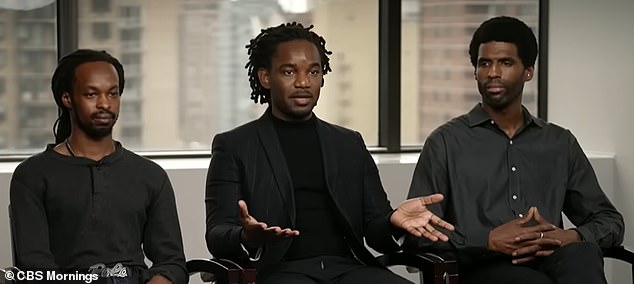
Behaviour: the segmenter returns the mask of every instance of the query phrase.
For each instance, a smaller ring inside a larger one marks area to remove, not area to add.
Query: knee
[[[566,258],[571,258],[583,260],[590,259],[602,259],[602,252],[600,247],[596,243],[592,242],[578,242],[576,243],[572,243],[563,247],[558,250],[558,253],[565,255]]]
[[[560,248],[554,254],[554,258],[560,267],[560,268],[569,267],[578,269],[584,267],[588,268],[592,267],[603,268],[603,258],[601,249],[596,243],[590,242],[579,242],[577,243],[573,243]]]

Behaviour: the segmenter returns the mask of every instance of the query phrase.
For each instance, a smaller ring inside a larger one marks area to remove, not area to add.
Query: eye
[[[506,66],[512,66],[513,64],[514,63],[510,60],[503,60],[502,64]]]
[[[112,97],[115,97],[119,95],[118,91],[112,91],[108,94]]]
[[[481,67],[486,67],[490,66],[490,61],[482,60],[478,62],[478,66]]]
[[[294,75],[294,71],[292,70],[283,70],[282,73],[284,76],[290,76]]]
[[[321,70],[319,69],[314,69],[316,70],[312,70],[308,73],[312,76],[318,76],[321,72]]]
[[[85,96],[89,97],[93,97],[97,96],[97,94],[93,92],[88,92],[90,93],[86,93]]]

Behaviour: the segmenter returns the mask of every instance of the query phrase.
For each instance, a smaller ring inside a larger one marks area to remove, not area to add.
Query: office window
[[[7,63],[7,59],[6,52],[5,50],[0,50],[0,72],[5,67]]]
[[[377,120],[378,28],[378,0],[326,0],[294,1],[262,0],[254,1],[210,0],[184,1],[111,1],[111,9],[119,13],[99,18],[100,22],[108,22],[118,38],[102,43],[80,31],[79,47],[108,49],[124,63],[127,81],[122,100],[121,118],[115,129],[115,136],[126,145],[134,144],[137,150],[158,150],[195,149],[208,151],[214,135],[259,117],[267,107],[250,101],[250,89],[245,67],[248,57],[245,46],[262,28],[292,21],[315,25],[315,31],[324,36],[328,48],[334,52],[331,58],[332,73],[326,76],[319,103],[315,110],[318,116],[328,121],[359,130],[369,145],[376,145],[378,140]],[[88,21],[90,16],[79,14],[80,21]],[[81,5],[91,4],[86,1],[77,1],[82,11]],[[80,25],[79,29],[86,29],[86,25]]]
[[[96,22],[92,24],[92,30],[93,38],[98,41],[102,41],[107,40],[111,37],[110,24],[111,23],[101,22]]]
[[[432,130],[454,117],[469,111],[480,99],[468,54],[468,46],[473,33],[480,23],[489,18],[501,15],[516,16],[531,26],[537,36],[539,0],[527,1],[453,1],[431,0],[403,0],[402,11],[402,81],[401,94],[401,139],[403,145],[421,145]],[[537,115],[537,78],[533,78],[524,88],[523,103],[533,114]]]
[[[4,97],[6,89],[6,81],[4,77],[0,77],[0,98]],[[2,106],[1,104],[0,106]]]
[[[0,32],[2,39],[0,44],[0,104],[4,121],[2,131],[2,140],[0,144],[0,154],[9,151],[40,151],[45,144],[53,141],[51,128],[57,115],[57,111],[50,90],[50,80],[57,61],[56,54],[56,25],[55,2],[35,1],[44,5],[18,5],[21,10],[9,9],[6,5],[1,8]],[[33,115],[33,122],[27,122],[32,118],[27,115]],[[15,1],[22,3],[26,1]]]
[[[92,12],[95,13],[107,13],[111,11],[111,1],[109,0],[92,0]]]

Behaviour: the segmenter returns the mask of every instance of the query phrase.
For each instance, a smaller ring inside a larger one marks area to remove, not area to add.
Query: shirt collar
[[[490,122],[492,120],[489,116],[484,110],[481,105],[481,103],[477,103],[471,110],[467,115],[469,124],[469,127],[474,127],[482,124],[486,122]],[[533,116],[522,104],[522,113],[524,114],[525,124],[527,126],[533,123],[534,124],[541,128],[547,124],[543,120]]]

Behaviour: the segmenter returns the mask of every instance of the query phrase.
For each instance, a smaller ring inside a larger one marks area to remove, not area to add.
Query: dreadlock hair
[[[62,104],[62,96],[65,92],[71,94],[74,82],[76,67],[84,63],[91,62],[101,61],[109,63],[114,66],[118,74],[119,96],[123,92],[125,80],[124,79],[124,72],[122,64],[114,57],[105,51],[92,50],[88,49],[79,49],[65,56],[60,60],[51,80],[51,87],[54,99],[58,107],[58,117],[53,126],[53,130],[55,137],[56,144],[60,143],[69,137],[71,133],[70,111]]]
[[[519,55],[525,68],[534,66],[537,56],[538,50],[538,46],[536,38],[532,30],[523,22],[516,18],[505,16],[499,16],[487,20],[480,25],[474,33],[469,48],[470,61],[474,68],[477,66],[478,51],[481,44],[493,41],[505,42],[515,44]]]
[[[249,80],[252,91],[250,97],[256,104],[258,101],[262,104],[270,102],[270,90],[264,88],[260,82],[257,73],[259,69],[263,68],[270,70],[272,62],[272,58],[276,51],[279,44],[294,40],[307,40],[313,43],[317,48],[320,54],[322,72],[324,75],[331,71],[328,55],[333,54],[325,48],[325,39],[312,31],[313,25],[305,27],[300,23],[294,22],[291,23],[285,23],[278,26],[262,29],[260,34],[253,38],[246,47],[248,51],[249,59],[245,67],[248,71]]]

